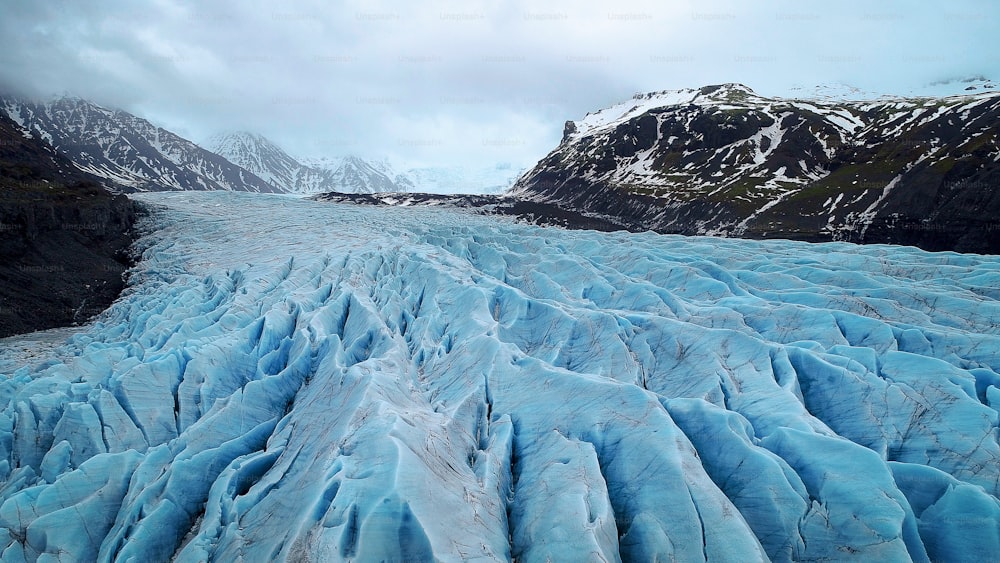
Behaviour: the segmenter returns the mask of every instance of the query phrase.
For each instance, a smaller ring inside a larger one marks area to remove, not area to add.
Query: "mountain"
[[[109,109],[79,98],[65,97],[49,102],[34,102],[11,97],[0,98],[0,108],[24,130],[37,135],[67,157],[78,168],[129,190],[140,191],[185,190],[226,190],[269,193],[281,191],[253,174],[177,135],[124,111]]]
[[[315,167],[331,170],[346,170],[341,173],[345,179],[338,181],[343,185],[352,185],[346,178],[384,178],[383,182],[387,187],[390,183],[395,189],[371,190],[364,191],[354,190],[347,193],[410,192],[432,194],[499,194],[509,189],[523,170],[518,171],[507,164],[501,163],[493,166],[479,167],[462,165],[405,167],[392,164],[384,160],[365,160],[355,157],[349,157],[342,159],[333,159],[327,158],[308,161]],[[346,192],[342,188],[328,191]],[[368,181],[369,184],[377,186],[376,182]]]
[[[136,238],[132,228],[140,214],[140,207],[123,195],[113,195],[100,186],[100,179],[81,171],[39,138],[26,134],[8,117],[0,112],[0,337],[81,322],[106,308],[125,287],[123,274],[130,265],[129,248]]]
[[[737,83],[693,89],[638,95],[631,100],[566,123],[562,143],[519,180],[511,193],[519,197],[556,204],[613,221],[628,228],[688,234],[915,245],[934,250],[1000,253],[1000,143],[1000,93],[990,92],[939,98],[881,98],[864,101],[766,98]]]
[[[290,156],[278,146],[263,136],[247,132],[232,132],[213,137],[209,145],[212,151],[287,192],[304,194],[330,192],[367,193],[406,191],[407,185],[398,183],[394,173],[383,166],[352,156],[341,158],[302,162]]]
[[[208,149],[275,186],[289,193],[310,193],[324,190],[315,188],[324,184],[325,179],[323,174],[302,165],[278,147],[262,136],[246,132],[234,132],[214,136],[207,145]]]
[[[330,188],[323,191],[334,191],[348,193],[370,193],[410,191],[410,187],[406,179],[393,171],[389,165],[383,162],[363,159],[356,156],[347,156],[342,158],[317,160],[313,162],[317,168],[328,173],[329,180],[327,184]]]
[[[22,339],[0,344],[0,556],[5,561],[993,561],[1000,552],[1000,325],[1000,257],[928,253],[915,248],[746,240],[545,228],[439,208],[371,207],[227,192],[137,194],[158,209],[131,287],[112,308],[61,348],[7,368],[9,353],[33,345]]]
[[[395,166],[384,160],[364,159],[356,156],[315,158],[297,160],[264,136],[247,132],[232,132],[213,137],[209,144],[210,150],[288,192],[310,194],[335,192],[340,193],[369,194],[399,192],[413,192],[439,194],[496,194],[510,189],[520,172],[505,163],[489,167],[454,166],[412,167],[400,172],[401,167]]]
[[[453,166],[419,167],[406,170],[405,175],[413,185],[412,191],[424,193],[445,194],[499,194],[506,191],[512,187],[520,174],[526,170],[517,170],[508,164],[501,163],[491,167]]]

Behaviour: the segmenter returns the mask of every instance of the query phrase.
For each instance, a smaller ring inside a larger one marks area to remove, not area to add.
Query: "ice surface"
[[[766,242],[552,229],[440,209],[375,208],[229,193],[142,194],[157,210],[130,288],[110,310],[59,348],[30,339],[5,339],[0,385],[0,551],[3,561],[544,560],[845,560],[868,561],[987,560],[1000,552],[1000,447],[997,442],[1000,391],[1000,258],[877,246]]]

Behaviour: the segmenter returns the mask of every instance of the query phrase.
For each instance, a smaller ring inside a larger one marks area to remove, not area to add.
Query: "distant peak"
[[[711,85],[700,88],[699,92],[704,95],[722,95],[724,96],[734,94],[748,94],[755,95],[756,93],[749,87],[740,83],[725,83],[718,85]]]
[[[796,86],[791,88],[789,92],[791,98],[798,99],[826,101],[851,101],[876,99],[881,95],[874,92],[864,90],[856,86],[844,83],[824,83],[811,86]]]
[[[209,139],[209,144],[216,152],[221,154],[225,153],[228,154],[234,150],[246,150],[259,153],[276,152],[283,153],[284,151],[277,145],[262,135],[256,133],[242,130],[217,134]],[[242,149],[236,149],[236,147],[242,147]]]
[[[86,103],[90,105],[96,105],[80,97],[69,93],[64,92],[62,93],[53,95],[47,100],[51,103]]]
[[[240,141],[251,141],[259,143],[271,143],[268,139],[259,134],[243,130],[236,130],[217,134],[212,138],[217,140]]]
[[[45,105],[52,107],[84,107],[111,112],[116,111],[115,109],[103,106],[91,101],[78,96],[65,93],[53,96],[46,101]]]
[[[83,106],[112,112],[117,111],[123,111],[119,107],[108,105],[100,104],[88,99],[76,95],[63,93],[50,97],[46,104],[50,105],[68,105]]]

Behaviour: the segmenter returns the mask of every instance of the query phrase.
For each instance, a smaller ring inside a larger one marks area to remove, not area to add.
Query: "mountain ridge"
[[[882,98],[864,101],[833,101],[768,98],[738,83],[645,94],[566,123],[562,142],[517,182],[510,194],[608,218],[628,227],[683,234],[910,244],[933,250],[999,252],[1000,197],[993,188],[1000,180],[1000,93],[992,92],[940,98]]]
[[[213,136],[208,145],[210,150],[291,193],[314,194],[335,192],[339,193],[368,194],[398,192],[446,194],[495,194],[508,190],[523,170],[518,170],[507,164],[499,163],[491,167],[455,166],[398,166],[385,159],[364,158],[356,155],[314,158],[298,158],[290,155],[273,141],[259,134],[245,131],[234,131]]]
[[[111,109],[80,98],[67,96],[44,102],[31,101],[13,96],[0,97],[0,108],[23,130],[37,135],[66,157],[79,169],[99,177],[126,191],[201,190],[221,190],[271,193],[281,191],[248,171],[180,136],[123,110]]]
[[[370,193],[404,191],[407,185],[394,178],[391,171],[383,169],[359,157],[349,156],[320,163],[309,162],[291,156],[276,144],[260,134],[246,131],[234,131],[213,136],[208,144],[209,150],[244,168],[289,193],[311,194],[335,191],[348,191],[352,193]]]

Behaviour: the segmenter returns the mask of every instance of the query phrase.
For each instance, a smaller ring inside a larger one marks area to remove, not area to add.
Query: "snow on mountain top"
[[[1000,87],[1000,83],[984,76],[977,75],[967,77],[936,81],[910,91],[908,95],[923,97],[936,97],[964,95],[995,92]]]
[[[691,103],[699,96],[698,90],[685,89],[680,90],[657,92],[635,96],[631,99],[598,111],[588,113],[582,120],[574,122],[575,131],[571,133],[570,138],[579,138],[595,132],[616,123],[623,122],[656,108]]]
[[[833,102],[840,101],[859,101],[876,99],[884,95],[872,91],[868,91],[850,85],[839,83],[825,84],[810,87],[793,87],[791,90],[791,98],[798,100],[816,100]]]
[[[209,148],[223,148],[228,146],[241,145],[250,146],[254,145],[275,146],[266,138],[259,134],[247,131],[233,131],[231,132],[219,133],[212,136],[207,143]]]
[[[287,161],[293,160],[282,149],[263,136],[255,133],[244,131],[236,131],[213,135],[209,140],[206,148],[211,151],[224,157],[234,163],[263,177],[268,165],[265,159],[277,157]],[[274,171],[270,171],[269,176],[273,176]],[[264,178],[270,181],[272,178]]]
[[[80,98],[65,96],[45,102],[34,102],[22,100],[5,100],[4,109],[21,127],[37,134],[72,161],[77,168],[134,190],[211,190],[216,189],[274,193],[276,187],[190,141],[126,111],[110,109]]]
[[[667,90],[633,95],[631,99],[601,110],[587,114],[582,120],[575,122],[576,131],[570,138],[578,138],[627,120],[657,108],[690,104],[699,105],[720,105],[749,98],[756,99],[760,97],[750,89],[742,84],[730,83],[721,85],[692,89]]]
[[[820,86],[812,88],[795,88],[791,97],[769,97],[760,95],[745,85],[734,83],[691,89],[669,90],[637,94],[628,100],[588,114],[581,120],[572,122],[575,129],[567,129],[567,140],[577,140],[585,136],[609,129],[652,110],[674,106],[692,105],[725,109],[746,108],[760,108],[771,104],[805,102],[811,104],[814,110],[830,115],[838,112],[836,106],[845,103],[857,103],[882,104],[896,102],[910,102],[927,98],[938,97],[951,104],[990,99],[1000,95],[1000,91],[993,89],[991,81],[986,81],[981,85],[956,93],[954,85],[942,86],[937,90],[931,87],[921,90],[916,90],[905,96],[898,96],[879,94],[844,85]],[[947,92],[947,95],[935,96],[932,91]],[[837,115],[832,115],[832,120],[838,120]]]
[[[310,167],[319,169],[334,170],[338,168],[343,163],[343,157],[324,156],[322,157],[297,157],[297,160],[304,165]]]

